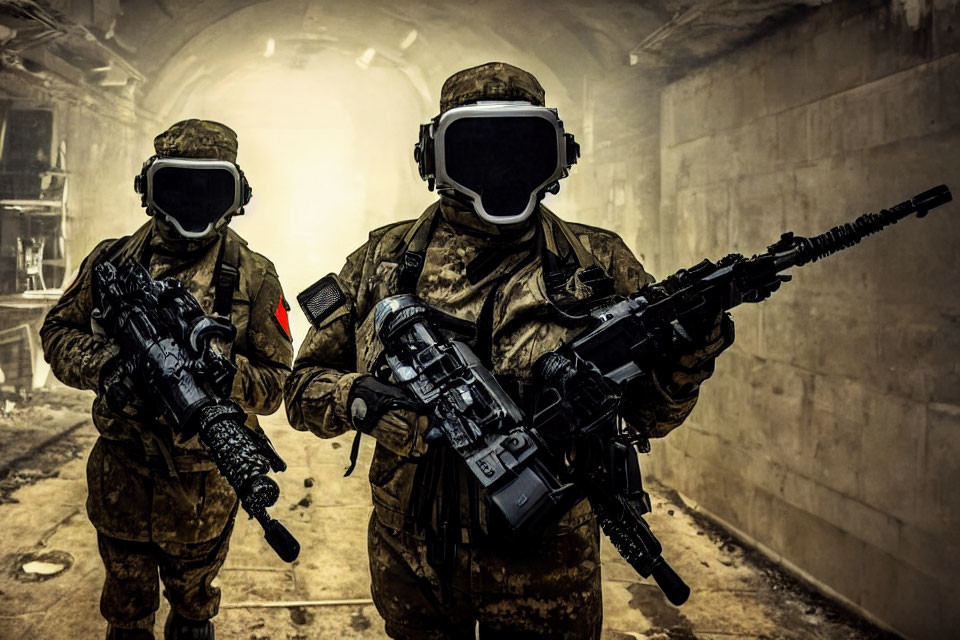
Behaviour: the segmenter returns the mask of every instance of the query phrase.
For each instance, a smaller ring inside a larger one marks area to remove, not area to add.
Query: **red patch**
[[[281,296],[275,312],[275,318],[283,331],[284,331],[287,337],[292,340],[291,332],[290,332],[288,316],[282,296]]]

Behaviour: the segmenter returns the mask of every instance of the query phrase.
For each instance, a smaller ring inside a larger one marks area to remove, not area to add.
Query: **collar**
[[[222,237],[226,230],[226,224],[210,235],[202,238],[183,238],[174,227],[155,215],[152,220],[150,232],[149,248],[154,252],[171,256],[188,257],[212,247]]]
[[[510,244],[529,240],[534,234],[539,217],[539,211],[522,223],[507,225],[496,225],[481,219],[469,208],[455,200],[448,197],[442,197],[439,206],[441,218],[459,232],[467,233],[471,235],[487,238],[494,242]]]

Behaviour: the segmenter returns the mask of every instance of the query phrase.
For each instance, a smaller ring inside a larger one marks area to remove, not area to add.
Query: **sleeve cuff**
[[[675,406],[683,406],[697,399],[699,392],[699,384],[694,385],[690,388],[686,390],[672,390],[670,384],[663,384],[660,380],[660,374],[654,372],[651,376],[653,386],[666,403]]]
[[[348,373],[341,376],[337,381],[334,388],[334,392],[333,413],[336,420],[352,428],[353,428],[353,423],[349,413],[349,395],[353,385],[357,379],[364,374],[356,373]]]
[[[112,343],[100,340],[96,348],[90,350],[84,357],[84,368],[87,372],[86,388],[99,392],[100,378],[103,366],[112,358],[119,353],[119,348]]]

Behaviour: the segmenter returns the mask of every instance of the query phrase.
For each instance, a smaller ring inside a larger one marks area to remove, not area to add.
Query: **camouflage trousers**
[[[155,613],[159,606],[159,592],[158,575],[165,588],[164,593],[173,611],[191,620],[207,620],[218,614],[221,590],[211,585],[226,558],[234,520],[231,516],[229,523],[218,538],[198,544],[186,544],[170,542],[135,542],[117,539],[98,533],[98,546],[106,574],[100,602],[101,613],[108,623],[108,639],[112,629],[143,629],[152,632]]]
[[[447,573],[443,578],[428,564],[426,546],[423,542],[381,524],[374,513],[370,521],[368,544],[374,604],[384,620],[387,635],[397,640],[450,640],[473,639],[478,625],[480,639],[548,638],[559,640],[596,640],[601,636],[602,606],[598,526],[592,518],[567,534],[539,539],[534,544],[459,545]]]

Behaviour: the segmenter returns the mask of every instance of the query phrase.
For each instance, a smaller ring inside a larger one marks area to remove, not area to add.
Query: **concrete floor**
[[[269,550],[256,523],[240,520],[232,540],[230,555],[219,579],[224,603],[216,621],[219,638],[251,640],[301,640],[317,638],[384,638],[382,622],[370,601],[365,541],[367,520],[371,509],[365,471],[373,445],[367,438],[356,474],[342,479],[350,442],[348,437],[326,441],[290,430],[280,414],[265,420],[266,430],[290,466],[279,478],[283,497],[272,511],[298,537],[304,550],[296,564],[286,565]],[[11,451],[11,435],[33,438],[38,446],[59,430],[69,432],[53,443],[32,450],[21,442],[18,459],[0,457],[0,640],[80,638],[102,638],[105,626],[98,613],[99,590],[103,577],[93,529],[85,517],[85,460],[96,434],[89,422],[69,431],[89,397],[72,396],[74,407],[36,407],[0,421],[0,451]],[[663,487],[654,485],[651,525],[661,538],[669,560],[694,590],[689,602],[679,609],[667,604],[655,586],[640,579],[609,545],[604,546],[605,639],[657,639],[802,638],[837,639],[890,637],[807,590],[693,512]],[[24,572],[22,565],[32,559],[68,565],[66,570],[45,580]],[[316,604],[315,601],[346,601],[350,604]],[[165,602],[157,618],[161,623],[166,613]],[[314,601],[301,607],[291,603]]]

